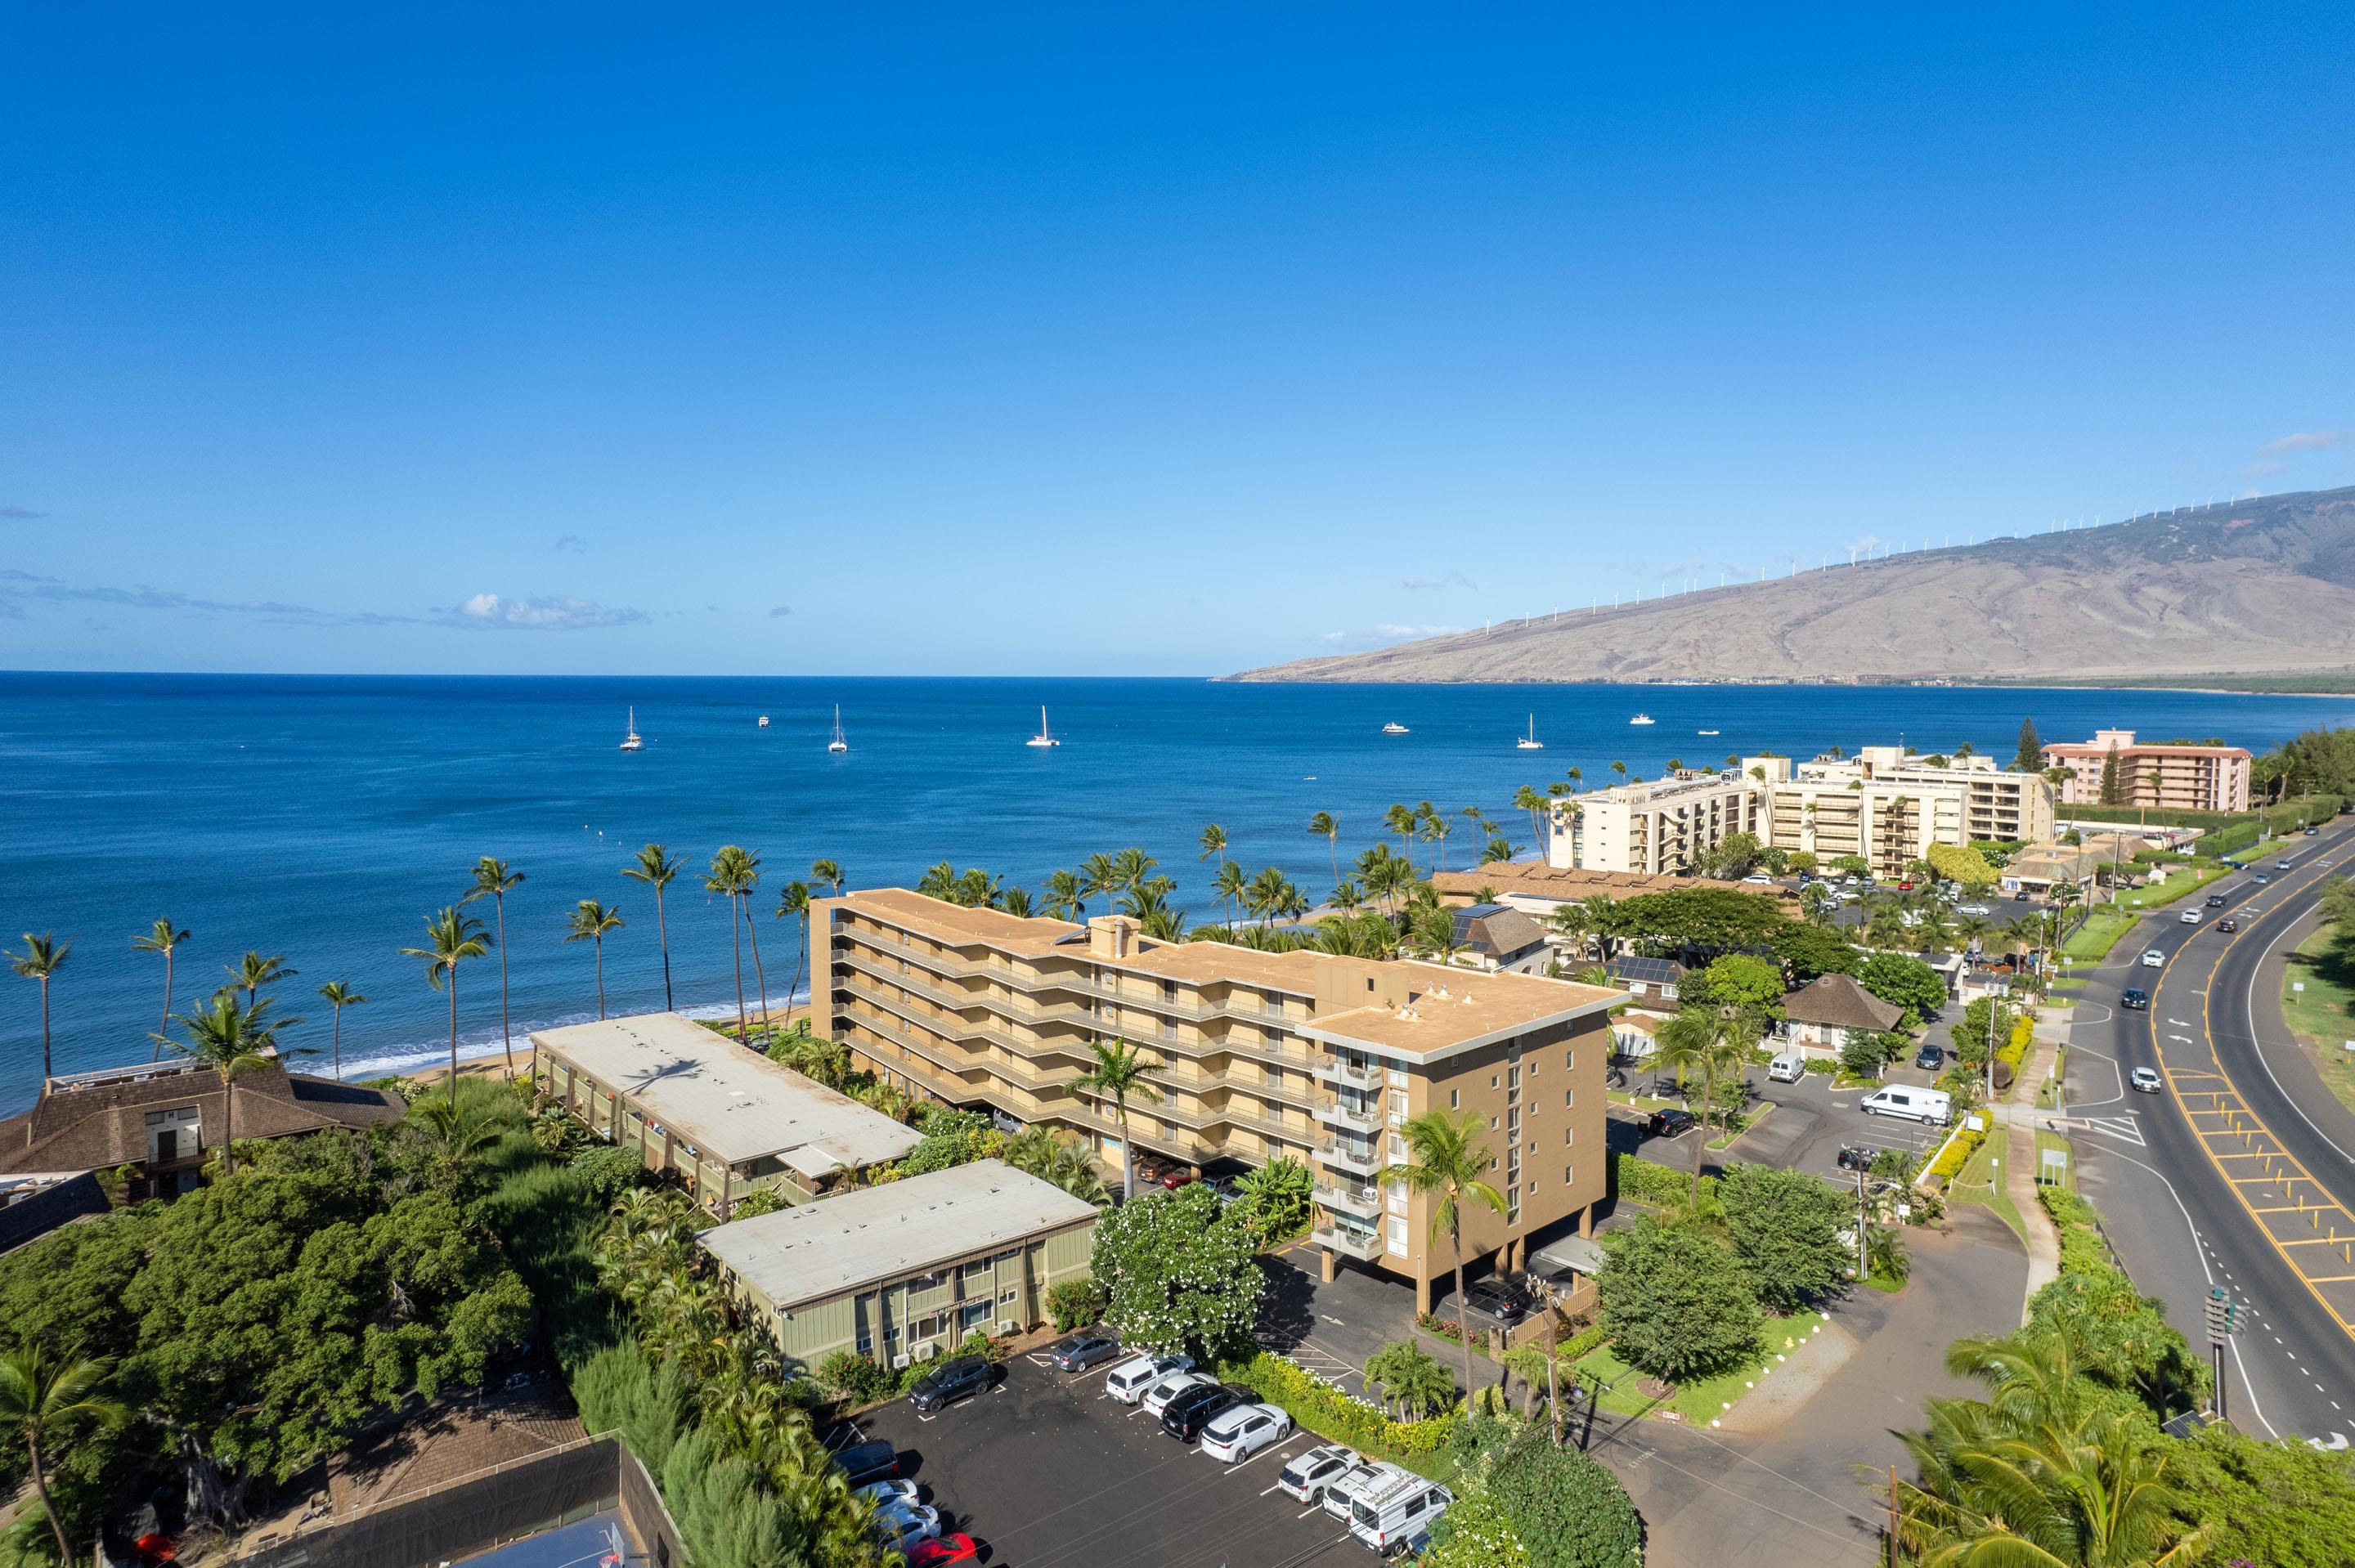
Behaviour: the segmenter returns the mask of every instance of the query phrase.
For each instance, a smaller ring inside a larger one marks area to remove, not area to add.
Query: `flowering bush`
[[[1348,1393],[1286,1357],[1263,1351],[1245,1362],[1222,1369],[1221,1375],[1250,1387],[1263,1398],[1285,1409],[1300,1426],[1376,1457],[1427,1454],[1445,1447],[1458,1417],[1456,1412],[1412,1423],[1397,1422],[1378,1406]]]

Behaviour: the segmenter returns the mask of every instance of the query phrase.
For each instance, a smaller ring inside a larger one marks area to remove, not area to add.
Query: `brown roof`
[[[1827,974],[1797,991],[1786,995],[1783,1001],[1786,1017],[1796,1022],[1880,1032],[1894,1028],[1903,1015],[1902,1009],[1872,995],[1849,975]]]
[[[224,1091],[215,1071],[201,1065],[170,1062],[48,1079],[35,1108],[0,1122],[0,1171],[93,1170],[145,1160],[148,1150],[145,1117],[149,1111],[192,1107],[198,1110],[206,1148],[218,1139]],[[292,1073],[274,1064],[235,1079],[234,1134],[240,1139],[279,1137],[340,1127],[357,1128],[400,1118],[406,1104],[392,1092]]]
[[[328,1490],[333,1516],[346,1516],[505,1464],[530,1457],[586,1436],[562,1385],[553,1380],[480,1399],[452,1400],[412,1409],[407,1419],[360,1436],[328,1461]]]
[[[1742,891],[1796,904],[1796,893],[1778,884],[1766,886],[1689,876],[1555,867],[1542,860],[1496,862],[1467,872],[1440,871],[1430,879],[1443,897],[1474,899],[1484,891],[1570,902],[1597,895],[1618,898],[1636,895],[1695,888]]]

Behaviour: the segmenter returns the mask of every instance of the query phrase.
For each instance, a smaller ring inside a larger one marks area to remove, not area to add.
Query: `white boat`
[[[1517,740],[1516,744],[1517,749],[1527,750],[1544,749],[1544,744],[1536,739],[1534,734],[1534,720],[1533,714],[1529,716],[1529,729],[1527,736]]]
[[[1040,732],[1025,742],[1026,746],[1032,747],[1059,747],[1061,743],[1052,736],[1049,728],[1045,708],[1042,705]]]
[[[634,710],[633,705],[629,710],[628,724],[624,739],[620,743],[619,749],[624,752],[634,752],[643,748],[644,741],[634,727]]]
[[[1650,726],[1657,722],[1648,715],[1639,713],[1628,721],[1631,726]]]
[[[1409,727],[1391,720],[1382,726],[1381,733],[1388,735],[1404,735],[1410,733]]]
[[[1697,731],[1698,735],[1703,736],[1716,736],[1720,735],[1720,729],[1703,729]]]
[[[761,728],[770,727],[771,722],[769,715],[763,715],[757,718],[757,726]]]
[[[838,704],[835,709],[834,730],[827,748],[830,753],[846,753],[849,749],[842,728]]]

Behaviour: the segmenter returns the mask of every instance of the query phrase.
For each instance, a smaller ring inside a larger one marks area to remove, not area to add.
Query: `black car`
[[[1653,1111],[1646,1118],[1645,1129],[1647,1136],[1673,1139],[1681,1136],[1698,1124],[1698,1118],[1689,1111],[1672,1107]]]
[[[1838,1152],[1837,1162],[1839,1169],[1850,1171],[1869,1171],[1881,1153],[1880,1150],[1871,1146],[1853,1146],[1842,1145]]]
[[[919,1412],[933,1412],[959,1400],[987,1391],[991,1385],[995,1370],[986,1358],[975,1356],[952,1360],[917,1381],[909,1393],[909,1403]]]
[[[1166,1434],[1185,1442],[1195,1442],[1211,1419],[1234,1404],[1252,1401],[1257,1396],[1227,1385],[1206,1383],[1188,1389],[1173,1399],[1164,1410],[1161,1424]]]
[[[858,1445],[836,1452],[832,1457],[837,1467],[843,1471],[849,1486],[857,1488],[875,1481],[894,1478],[900,1475],[900,1457],[895,1446],[888,1441],[874,1441]]]
[[[1467,1286],[1465,1292],[1465,1302],[1469,1308],[1486,1314],[1502,1324],[1510,1325],[1526,1317],[1530,1309],[1530,1303],[1526,1294],[1506,1283],[1492,1278],[1475,1282]]]
[[[2149,998],[2146,991],[2138,987],[2127,987],[2121,993],[2121,1006],[2129,1010],[2147,1010],[2149,1005]]]
[[[1050,1348],[1049,1354],[1051,1363],[1060,1371],[1080,1372],[1120,1353],[1120,1343],[1116,1338],[1103,1333],[1082,1332],[1074,1335]]]
[[[2227,902],[2225,895],[2219,894],[2211,894],[2206,897],[2205,904],[2208,908],[2221,908],[2225,906]]]
[[[1945,1060],[1944,1049],[1934,1043],[1924,1043],[1914,1059],[1914,1065],[1917,1068],[1934,1071],[1942,1067]]]
[[[2227,934],[2237,932],[2239,928],[2237,921],[2234,917],[2226,916],[2219,920],[2217,929]]]

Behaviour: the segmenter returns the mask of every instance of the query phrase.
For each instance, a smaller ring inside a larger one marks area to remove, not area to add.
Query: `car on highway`
[[[986,1357],[974,1356],[954,1359],[919,1379],[911,1389],[908,1401],[916,1411],[928,1413],[939,1410],[960,1400],[987,1392],[992,1385],[996,1370]]]
[[[1917,1068],[1934,1071],[1940,1069],[1944,1065],[1945,1052],[1937,1044],[1925,1042],[1914,1058],[1914,1065]]]
[[[1082,1372],[1119,1353],[1121,1347],[1116,1337],[1098,1332],[1082,1332],[1071,1336],[1050,1348],[1048,1358],[1055,1367],[1064,1372]]]
[[[978,1562],[979,1545],[968,1532],[958,1531],[919,1543],[907,1552],[908,1568],[945,1568],[952,1564]]]
[[[2162,949],[2152,948],[2145,951],[2140,957],[2139,961],[2142,967],[2161,968],[2165,965],[2167,956]]]
[[[2203,910],[2197,908],[2188,908],[2182,912],[2179,918],[2181,924],[2190,925],[2200,925],[2203,918]]]
[[[1681,1136],[1698,1125],[1698,1118],[1689,1111],[1670,1107],[1654,1111],[1647,1117],[1645,1126],[1646,1136],[1674,1139]]]
[[[2130,1010],[2147,1010],[2149,1005],[2148,993],[2139,987],[2128,987],[2123,991],[2120,1000],[2122,1007]]]
[[[1219,1412],[1201,1429],[1198,1446],[1203,1453],[1226,1464],[1239,1464],[1288,1436],[1294,1424],[1291,1416],[1279,1407],[1266,1404],[1241,1404]]]
[[[1364,1467],[1362,1459],[1352,1450],[1341,1445],[1327,1445],[1308,1450],[1288,1461],[1277,1478],[1277,1489],[1301,1504],[1320,1505],[1327,1486],[1354,1468]]]
[[[2269,877],[2264,873],[2258,873],[2254,875],[2253,881],[2256,885],[2266,885],[2269,881]]]
[[[2159,1093],[2163,1086],[2162,1080],[2158,1073],[2150,1067],[2135,1067],[2129,1075],[2129,1082],[2132,1088],[2138,1092],[2155,1094]]]
[[[2294,869],[2294,865],[2292,862],[2285,860],[2276,862],[2274,869],[2277,872],[2287,873]]]
[[[2225,906],[2227,902],[2225,895],[2219,894],[2210,894],[2205,900],[2206,906],[2210,908],[2222,908]]]
[[[2318,835],[2318,829],[2309,826],[2303,830],[2303,836],[2311,837]]]
[[[2237,932],[2239,928],[2237,919],[2228,916],[2220,919],[2217,929],[2221,932],[2230,934]]]

